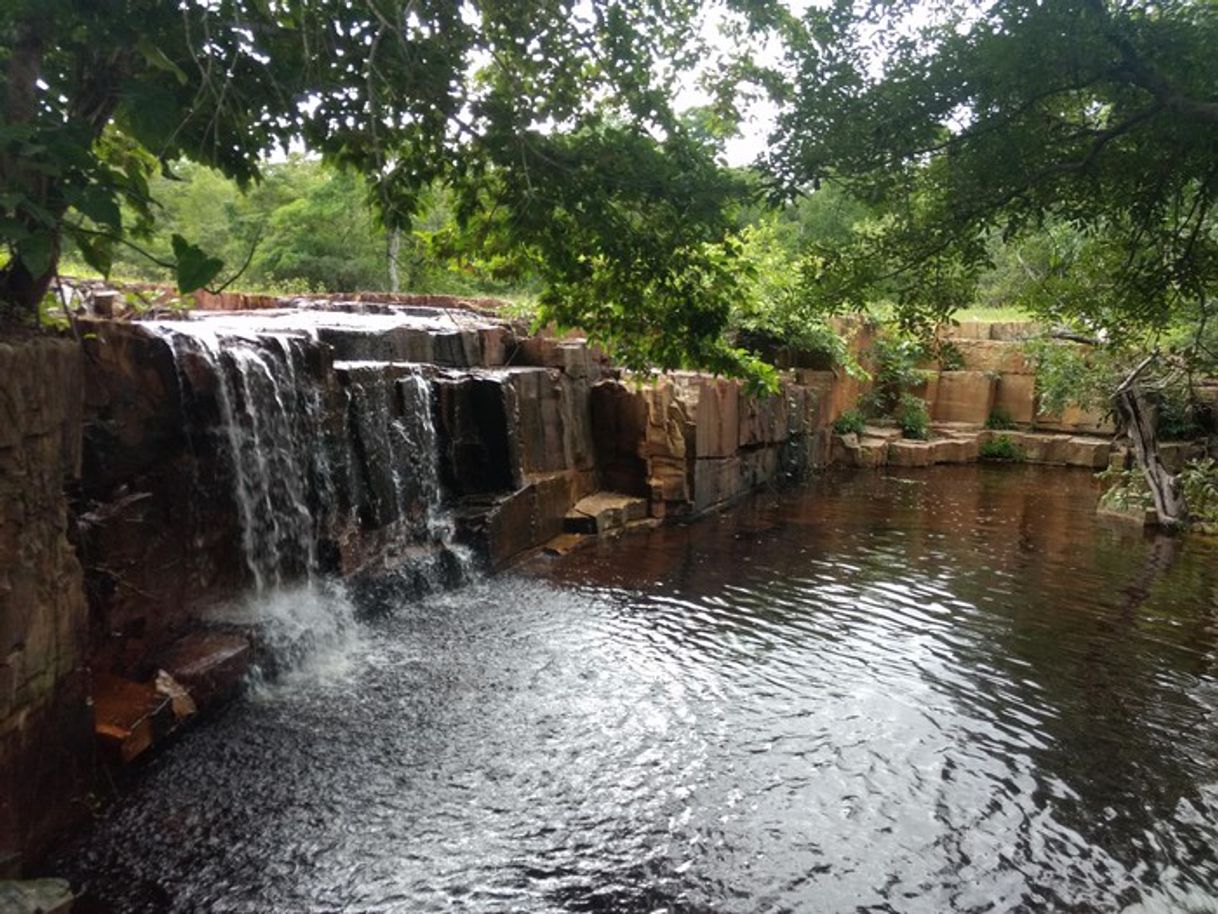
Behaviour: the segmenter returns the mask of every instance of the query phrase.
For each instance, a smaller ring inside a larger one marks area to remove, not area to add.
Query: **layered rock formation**
[[[70,526],[65,488],[80,476],[81,360],[77,344],[65,340],[35,339],[11,344],[0,343],[0,876],[19,867],[24,849],[37,846],[73,815],[72,801],[81,794],[91,753],[91,721],[88,707],[85,665],[87,622],[81,567],[69,538]]]
[[[466,574],[473,554],[493,569],[545,544],[564,550],[581,536],[694,517],[758,488],[798,477],[823,464],[919,466],[976,460],[987,433],[978,428],[997,407],[1028,428],[1009,433],[1033,460],[1096,467],[1108,460],[1108,441],[1077,436],[1095,417],[1052,417],[1060,435],[1040,434],[1031,373],[1016,344],[978,332],[957,341],[965,369],[934,374],[923,392],[938,429],[936,441],[911,443],[889,428],[834,438],[830,424],[867,391],[867,380],[813,366],[792,368],[775,396],[752,396],[738,382],[692,373],[628,379],[581,341],[526,337],[498,317],[453,302],[240,300],[212,302],[253,308],[243,313],[201,311],[190,319],[148,321],[86,320],[80,326],[83,343],[38,338],[0,349],[0,864],[37,845],[61,822],[87,776],[93,726],[114,758],[133,758],[200,708],[223,697],[254,660],[256,632],[218,620],[215,610],[245,592],[269,593],[297,581],[342,576],[368,605],[451,583]],[[852,343],[861,357],[870,344],[869,329],[856,326]]]
[[[584,342],[523,337],[496,317],[459,308],[360,302],[322,302],[242,313],[205,313],[185,321],[95,321],[87,328],[85,472],[80,494],[81,544],[92,611],[92,662],[97,671],[145,682],[163,668],[174,644],[208,619],[211,608],[246,590],[264,590],[317,573],[347,577],[364,600],[393,599],[456,579],[469,549],[494,568],[562,534],[580,501],[601,491],[640,498],[647,518],[690,517],[728,502],[754,487],[802,474],[817,455],[817,397],[793,381],[774,397],[749,397],[737,383],[689,373],[642,382],[626,381]]]

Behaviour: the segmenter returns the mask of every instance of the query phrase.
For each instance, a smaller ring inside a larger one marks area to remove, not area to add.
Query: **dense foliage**
[[[1000,0],[968,5],[938,0],[833,0],[785,23],[790,49],[785,69],[793,83],[769,165],[785,186],[799,189],[831,179],[876,213],[831,253],[807,287],[827,310],[859,309],[885,297],[905,328],[929,330],[996,285],[1014,287],[1020,304],[1052,326],[1062,326],[1106,351],[1109,366],[1108,397],[1140,456],[1162,523],[1175,525],[1187,518],[1178,480],[1156,459],[1154,399],[1160,392],[1218,366],[1218,350],[1211,343],[1211,310],[1218,284],[1218,226],[1212,213],[1218,196],[1218,57],[1211,53],[1218,35],[1218,6],[1204,0],[1155,3],[1072,0],[1037,4]]]
[[[972,299],[978,277],[994,260],[993,241],[1035,237],[1054,225],[1068,224],[1074,249],[1054,251],[1053,290],[1037,302],[1046,315],[1089,322],[1115,334],[1167,328],[1205,302],[1218,279],[1218,248],[1211,229],[1211,209],[1218,189],[1214,152],[1218,131],[1218,58],[1211,52],[1218,34],[1218,9],[1206,2],[1182,0],[1153,5],[1076,0],[1034,5],[1003,0],[981,4],[837,1],[812,8],[792,32],[796,87],[771,164],[789,184],[798,186],[832,177],[860,198],[884,203],[885,214],[841,252],[824,294],[848,304],[881,279],[890,285],[907,323],[935,321]]]
[[[1026,459],[1026,453],[1024,449],[1013,441],[1010,436],[1001,434],[983,441],[979,446],[979,455],[982,460],[1015,461],[1022,461]]]
[[[724,332],[739,290],[738,243],[731,236],[756,188],[719,165],[717,140],[730,125],[731,105],[693,126],[674,113],[670,91],[678,77],[715,56],[701,38],[706,6],[689,0],[532,0],[472,5],[410,0],[186,0],[178,5],[149,0],[15,0],[0,8],[0,242],[8,252],[0,271],[0,300],[11,314],[32,315],[53,280],[65,242],[103,274],[112,269],[119,246],[147,241],[159,211],[152,181],[183,157],[217,170],[247,189],[268,177],[267,158],[298,145],[359,176],[381,226],[410,230],[438,183],[446,187],[461,231],[448,240],[459,255],[465,245],[505,274],[524,272],[541,280],[544,318],[579,324],[633,365],[699,364],[757,375],[757,361],[730,344]],[[186,290],[225,283],[238,269],[197,238],[171,231],[168,249],[150,250]],[[337,212],[337,203],[316,197],[269,230],[296,231],[301,247],[317,241],[308,219]],[[368,232],[347,209],[337,224],[362,237]],[[264,263],[270,276],[299,272],[300,265]]]
[[[157,173],[149,181],[150,194],[158,203],[156,222],[139,243],[140,250],[120,245],[113,250],[112,274],[122,279],[173,282],[173,270],[163,265],[173,259],[172,236],[179,233],[229,264],[248,264],[238,281],[242,289],[280,292],[386,290],[392,285],[390,266],[392,232],[376,219],[359,178],[350,171],[331,168],[314,159],[295,156],[262,166],[262,180],[244,192],[217,171],[186,161],[174,163],[171,178]],[[528,290],[528,278],[517,278],[509,285],[497,279],[491,263],[447,256],[443,249],[457,228],[451,194],[436,186],[421,194],[418,213],[410,230],[401,232],[396,257],[400,288],[418,292],[478,293]],[[71,242],[65,248],[63,269],[69,273],[88,273],[89,267]]]

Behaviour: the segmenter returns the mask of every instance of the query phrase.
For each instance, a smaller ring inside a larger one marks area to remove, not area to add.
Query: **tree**
[[[1205,337],[1218,278],[1218,250],[1213,211],[1218,184],[1218,7],[1204,0],[1171,0],[1154,4],[1124,0],[1067,0],[1038,4],[1007,0],[972,5],[918,0],[837,0],[786,23],[794,85],[769,166],[789,189],[832,179],[863,201],[884,204],[884,214],[853,240],[829,253],[809,288],[828,308],[855,307],[881,282],[894,294],[902,321],[911,326],[935,324],[974,296],[978,275],[990,265],[994,239],[1017,240],[1064,222],[1081,240],[1075,254],[1056,263],[1048,289],[1033,303],[1041,317],[1074,324],[1107,346],[1148,346],[1152,359],[1130,371],[1113,395],[1139,456],[1163,523],[1174,526],[1188,517],[1175,480],[1157,461],[1152,412],[1140,387],[1161,339],[1183,325],[1198,331],[1174,356],[1191,365],[1212,360]]]
[[[740,355],[722,342],[731,247],[722,245],[741,186],[724,178],[713,146],[687,130],[671,109],[667,87],[708,52],[698,38],[702,5],[692,0],[488,0],[464,4],[440,0],[9,0],[0,11],[0,241],[9,252],[0,272],[0,301],[15,313],[31,315],[51,283],[66,238],[103,274],[110,268],[116,245],[139,244],[158,214],[148,178],[182,157],[210,167],[248,187],[261,179],[268,154],[299,144],[364,178],[379,220],[390,231],[408,228],[421,196],[439,180],[457,188],[463,221],[490,205],[501,248],[513,244],[545,262],[551,316],[579,320],[594,335],[662,366],[686,362],[691,356],[670,338],[687,339],[695,358],[739,368]],[[180,232],[163,262],[173,267],[183,291],[216,283],[224,264]],[[645,306],[654,297],[668,303],[662,311]]]

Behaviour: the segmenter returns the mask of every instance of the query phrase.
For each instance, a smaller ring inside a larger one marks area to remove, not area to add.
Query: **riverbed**
[[[766,493],[711,518],[605,542],[405,606],[346,631],[294,672],[251,693],[159,754],[88,831],[58,852],[48,867],[88,891],[88,909],[100,911],[808,911],[813,912],[1218,911],[1218,548],[1203,539],[1164,539],[1095,518],[1096,485],[1088,471],[974,466],[825,476],[804,488]]]

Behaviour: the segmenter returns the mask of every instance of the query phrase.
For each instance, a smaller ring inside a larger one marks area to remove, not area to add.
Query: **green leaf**
[[[90,237],[78,233],[73,239],[77,247],[86,263],[104,277],[108,277],[111,271],[113,263],[113,244],[109,238]]]
[[[18,250],[19,257],[33,277],[42,277],[51,269],[54,253],[54,242],[53,237],[50,233],[39,232],[31,235],[20,243]]]
[[[0,218],[0,239],[10,242],[15,242],[19,243],[29,236],[29,230],[18,220],[10,218]]]
[[[209,256],[198,247],[192,244],[176,232],[171,239],[176,262],[176,274],[178,289],[183,294],[199,289],[215,278],[224,265],[222,260]]]
[[[81,213],[99,225],[103,225],[116,231],[121,231],[122,225],[120,208],[111,190],[95,185],[91,185],[84,188],[74,202],[74,207]]]
[[[136,48],[150,66],[174,74],[180,84],[186,84],[188,80],[187,74],[146,36],[141,36],[136,44]]]
[[[183,118],[180,103],[173,90],[172,84],[167,85],[164,78],[150,76],[143,80],[134,80],[124,87],[122,107],[116,114],[116,121],[144,147],[168,158],[177,155],[177,147],[173,141],[175,133]]]

